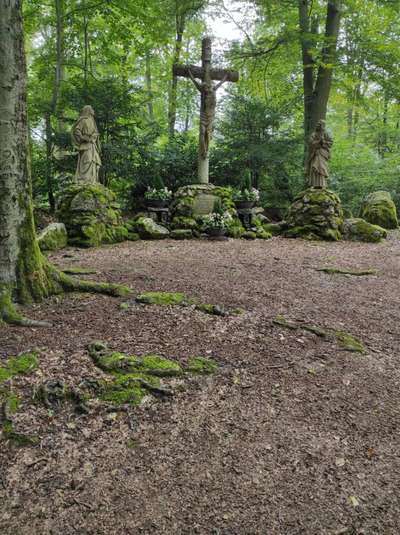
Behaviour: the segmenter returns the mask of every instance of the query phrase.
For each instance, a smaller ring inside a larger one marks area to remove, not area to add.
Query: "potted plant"
[[[204,216],[203,220],[205,232],[211,237],[225,236],[228,226],[228,225],[232,218],[229,213],[223,211],[223,207],[219,204],[214,207],[214,211],[210,214],[206,216]]]
[[[249,174],[239,189],[234,190],[232,197],[237,209],[251,209],[256,203],[259,199],[259,191],[251,186],[251,180]]]
[[[155,181],[155,182],[153,187],[148,187],[144,195],[147,206],[155,208],[166,208],[169,204],[172,197],[172,191],[168,190],[164,185],[160,179]]]

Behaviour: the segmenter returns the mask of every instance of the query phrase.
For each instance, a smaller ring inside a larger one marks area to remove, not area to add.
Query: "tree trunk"
[[[39,301],[50,294],[76,290],[80,286],[83,291],[99,291],[115,295],[121,292],[121,288],[116,285],[103,285],[91,282],[86,287],[86,281],[75,281],[50,265],[42,255],[38,244],[34,225],[32,201],[26,101],[26,68],[22,19],[22,0],[0,0],[0,70],[2,77],[0,88],[0,270],[0,320],[23,325],[29,325],[41,323],[24,319],[16,310],[13,304],[13,298],[21,303]]]
[[[168,118],[169,130],[169,134],[172,138],[175,132],[175,128],[177,107],[177,97],[178,75],[173,72],[173,74],[170,91],[169,103]],[[177,14],[176,19],[176,32],[175,49],[173,59],[173,63],[174,65],[178,64],[180,59],[182,47],[183,34],[185,26],[185,19],[184,15],[178,16]]]
[[[314,62],[310,52],[313,45],[310,43],[309,34],[316,30],[311,28],[310,15],[310,4],[309,0],[299,0],[299,23],[301,35],[302,58],[303,64],[304,111],[304,133],[305,147],[307,148],[308,142],[310,135],[319,121],[326,118],[327,107],[330,93],[332,78],[333,67],[335,60],[340,23],[342,0],[336,0],[328,1],[327,6],[327,10],[325,32],[324,38],[325,42],[322,52],[322,58],[315,80]]]
[[[145,73],[146,87],[147,91],[148,105],[147,103],[149,117],[152,122],[154,119],[153,98],[152,85],[151,62],[151,58],[150,53],[147,49],[145,57],[145,68],[146,66]]]

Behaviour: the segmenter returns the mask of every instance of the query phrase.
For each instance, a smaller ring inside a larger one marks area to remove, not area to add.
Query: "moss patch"
[[[377,275],[378,271],[374,269],[364,270],[360,270],[358,271],[332,267],[326,267],[324,268],[317,268],[316,271],[324,272],[328,274],[340,274],[345,275],[360,276]]]
[[[192,302],[185,294],[177,292],[145,292],[136,297],[136,301],[140,303],[155,305],[175,305],[186,306]]]
[[[338,343],[340,347],[347,351],[361,353],[365,353],[366,351],[364,346],[361,341],[350,334],[346,332],[342,331],[335,331],[335,335]]]
[[[158,355],[147,355],[139,357],[118,352],[113,352],[108,349],[106,344],[97,341],[89,345],[89,353],[97,366],[111,375],[113,379],[108,379],[102,382],[98,395],[101,399],[117,405],[126,404],[139,404],[146,395],[165,396],[170,396],[174,393],[162,385],[160,380],[166,380],[176,377],[182,377],[184,373],[201,374],[214,374],[218,366],[214,360],[199,357],[195,357],[190,360],[187,368],[183,369],[179,363]]]
[[[216,372],[218,368],[218,364],[212,359],[201,357],[194,357],[189,360],[186,370],[188,372],[194,374],[206,375],[210,375]]]
[[[15,431],[13,426],[12,415],[18,411],[21,403],[20,397],[7,387],[0,386],[0,404],[2,408],[2,420],[1,424],[2,438],[17,446],[23,446],[34,445],[38,443],[38,439]],[[0,384],[15,376],[29,373],[38,367],[38,354],[35,352],[27,352],[15,357],[9,358],[4,367],[0,367]]]
[[[24,353],[16,357],[9,358],[5,366],[0,367],[0,383],[16,375],[20,374],[24,374],[34,370],[38,367],[38,354],[35,352],[27,352],[29,353]]]
[[[310,324],[306,324],[301,322],[291,321],[287,320],[284,316],[279,315],[271,321],[272,323],[281,327],[287,328],[291,330],[306,330],[322,338],[332,341],[336,341],[340,348],[352,352],[365,353],[366,351],[362,342],[352,335],[344,331],[337,330],[330,328],[322,328],[318,326]]]

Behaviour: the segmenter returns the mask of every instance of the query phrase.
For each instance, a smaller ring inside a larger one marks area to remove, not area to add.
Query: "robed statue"
[[[306,163],[306,174],[310,187],[319,188],[327,188],[327,182],[329,175],[328,161],[330,160],[330,152],[333,144],[333,140],[329,133],[326,131],[325,120],[320,120],[317,124],[314,132],[310,137],[309,144],[308,157]]]
[[[78,161],[75,176],[75,180],[79,182],[95,183],[98,182],[99,171],[101,164],[99,134],[96,123],[94,118],[95,114],[93,108],[88,105],[83,107],[80,115],[73,127],[71,133],[73,144],[78,151]]]

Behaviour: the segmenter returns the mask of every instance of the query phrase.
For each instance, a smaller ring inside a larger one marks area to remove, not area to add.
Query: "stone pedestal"
[[[243,209],[237,209],[237,213],[240,220],[243,226],[246,230],[249,230],[256,226],[257,209],[253,208],[245,208]]]
[[[295,199],[289,210],[288,216],[286,222],[288,227],[285,233],[286,237],[311,239],[312,240],[328,240],[333,241],[340,240],[342,236],[343,220],[343,212],[339,198],[334,192],[324,189],[310,188],[305,191],[301,192]]]
[[[154,221],[164,226],[168,225],[169,223],[169,208],[161,208],[149,207],[147,208],[148,216]]]

